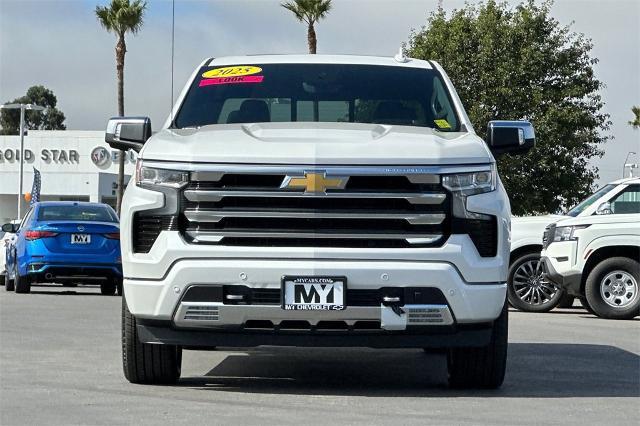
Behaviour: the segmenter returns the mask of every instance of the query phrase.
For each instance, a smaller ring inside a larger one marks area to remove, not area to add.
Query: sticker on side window
[[[451,129],[451,125],[449,124],[447,120],[443,119],[435,119],[434,122],[438,128],[443,129]]]
[[[247,83],[259,83],[263,81],[264,76],[255,74],[262,72],[262,68],[254,66],[233,66],[229,67],[218,68],[207,71],[202,74],[202,79],[199,84],[199,87],[213,85]]]

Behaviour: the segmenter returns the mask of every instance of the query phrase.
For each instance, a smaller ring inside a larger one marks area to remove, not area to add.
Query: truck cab
[[[153,135],[148,117],[115,117],[108,122],[105,139],[113,148],[139,150],[136,173],[123,198],[121,232],[124,279],[123,316],[123,350],[125,377],[133,383],[173,383],[179,378],[182,348],[209,349],[222,346],[249,347],[262,345],[446,349],[451,386],[496,388],[503,382],[507,347],[506,275],[509,264],[510,202],[498,175],[494,155],[527,152],[536,140],[530,123],[523,121],[490,121],[485,142],[476,134],[449,78],[436,62],[406,58],[318,55],[270,55],[207,59],[193,72],[162,129]]]

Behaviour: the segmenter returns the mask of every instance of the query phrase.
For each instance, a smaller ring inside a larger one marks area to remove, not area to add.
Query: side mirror
[[[9,223],[2,225],[2,226],[1,230],[7,233],[14,233],[17,231],[18,225],[12,224],[13,223]]]
[[[498,155],[506,153],[519,154],[524,154],[534,147],[535,143],[535,134],[534,129],[531,123],[527,121],[511,121],[495,120],[488,123],[487,132],[487,143],[494,155]]]
[[[613,213],[610,202],[604,202],[600,204],[596,210],[596,215],[608,215]]]
[[[124,151],[131,149],[139,153],[144,143],[150,138],[152,131],[150,118],[144,117],[114,117],[109,120],[107,126],[105,134],[105,141],[112,148]]]

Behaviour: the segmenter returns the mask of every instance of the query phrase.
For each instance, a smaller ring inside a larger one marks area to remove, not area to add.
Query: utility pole
[[[19,182],[17,210],[17,219],[21,219],[21,208],[23,192],[24,155],[25,110],[43,111],[46,108],[33,104],[24,104],[8,104],[0,105],[0,109],[20,109],[20,137],[19,170]]]

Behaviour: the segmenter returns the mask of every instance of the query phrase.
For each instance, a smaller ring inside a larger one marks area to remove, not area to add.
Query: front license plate
[[[288,310],[341,310],[345,309],[346,278],[342,277],[294,277],[288,276],[283,278],[283,309]]]
[[[71,244],[90,244],[91,240],[91,235],[89,234],[71,234]]]

